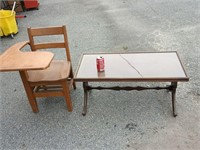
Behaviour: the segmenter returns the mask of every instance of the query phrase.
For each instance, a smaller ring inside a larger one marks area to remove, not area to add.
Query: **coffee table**
[[[75,81],[79,82],[83,82],[84,96],[84,103],[82,115],[86,115],[87,110],[88,92],[93,89],[100,90],[128,90],[126,91],[135,90],[139,91],[144,90],[150,90],[154,89],[157,90],[166,89],[172,92],[172,106],[173,116],[175,117],[177,116],[175,104],[175,97],[177,85],[178,82],[189,81],[189,79],[185,71],[177,52],[173,51],[174,52],[145,52],[123,53],[91,53],[83,54],[76,72],[75,77]],[[118,86],[110,87],[104,87],[100,86],[96,87],[89,85],[89,82],[169,82],[172,84],[162,87],[146,87],[140,86],[132,87],[128,86],[122,87]],[[100,56],[104,57],[105,61],[105,72],[98,72],[96,66],[96,58]]]

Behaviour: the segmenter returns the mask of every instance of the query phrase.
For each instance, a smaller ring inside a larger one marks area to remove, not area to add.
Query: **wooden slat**
[[[63,92],[61,91],[50,91],[46,92],[38,92],[34,93],[34,96],[37,97],[51,97],[54,96],[52,97],[57,96],[63,96]]]
[[[35,49],[41,49],[54,48],[65,48],[65,44],[63,43],[42,43],[40,44],[36,44],[34,45]]]
[[[37,88],[33,91],[37,92],[38,91],[50,90],[55,89],[59,89],[59,90],[63,87],[61,86],[40,86],[36,87]]]
[[[33,36],[37,36],[52,35],[63,34],[63,28],[61,27],[52,27],[50,28],[31,28],[31,35]]]

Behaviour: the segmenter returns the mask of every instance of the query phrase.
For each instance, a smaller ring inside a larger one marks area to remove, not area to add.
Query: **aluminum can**
[[[99,72],[103,72],[104,70],[105,65],[104,62],[104,58],[101,56],[96,58],[97,71]]]

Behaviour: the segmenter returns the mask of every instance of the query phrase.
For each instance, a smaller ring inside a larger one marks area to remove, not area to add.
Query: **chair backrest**
[[[30,42],[31,50],[34,51],[41,49],[58,48],[64,48],[66,51],[67,60],[70,61],[71,61],[70,51],[69,49],[67,33],[66,27],[64,24],[63,26],[49,27],[32,28],[30,27],[27,29]],[[51,36],[53,35],[63,35],[63,41],[59,42],[51,41],[53,42],[43,42],[43,39],[42,42],[37,42],[36,44],[36,41],[34,37],[41,36]]]

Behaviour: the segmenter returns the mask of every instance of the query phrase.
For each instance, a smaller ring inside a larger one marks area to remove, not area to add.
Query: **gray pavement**
[[[68,29],[68,35],[74,70],[76,70],[80,56],[85,52],[123,52],[146,51],[177,51],[179,54],[187,73],[190,78],[190,82],[183,82],[178,85],[177,94],[177,109],[178,115],[176,118],[172,117],[171,102],[171,95],[165,91],[134,91],[128,92],[122,91],[118,92],[114,91],[92,91],[89,96],[88,113],[84,118],[81,114],[83,103],[83,91],[81,83],[77,83],[77,89],[71,92],[71,96],[73,103],[73,112],[69,113],[66,108],[65,102],[62,97],[38,99],[39,113],[34,114],[31,110],[20,78],[18,72],[10,72],[0,73],[0,125],[0,138],[1,144],[0,149],[4,150],[21,149],[31,149],[40,150],[44,149],[61,150],[67,149],[72,150],[87,149],[102,150],[121,150],[125,149],[136,150],[174,150],[178,149],[183,150],[196,150],[200,149],[200,70],[199,62],[200,58],[200,0],[86,0],[40,0],[39,10],[34,10],[23,12],[28,18],[18,19],[18,24],[19,32],[13,40],[8,37],[1,38],[0,45],[0,51],[2,52],[15,43],[21,41],[28,40],[26,29],[29,26],[34,27],[43,26],[66,25]],[[141,83],[144,85],[158,85],[155,83]],[[131,83],[128,85],[141,85],[138,83]],[[113,85],[113,83],[104,83],[107,85]],[[58,51],[57,57],[61,57]],[[123,86],[128,83],[122,83]]]

